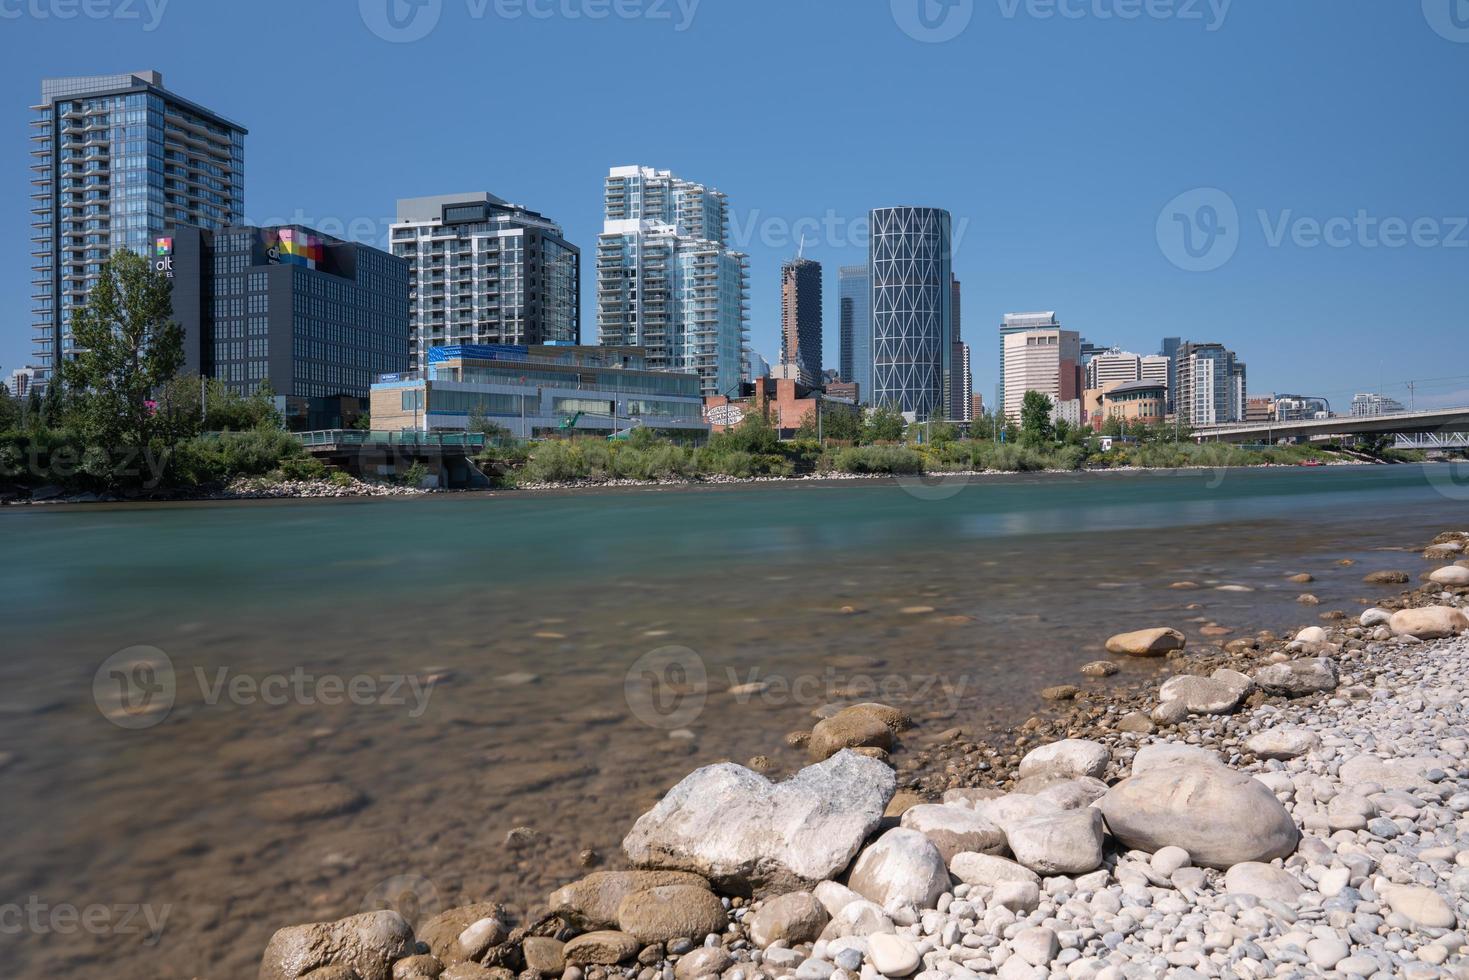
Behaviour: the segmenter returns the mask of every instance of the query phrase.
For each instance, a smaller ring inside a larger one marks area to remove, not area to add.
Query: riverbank
[[[1287,640],[1267,631],[1194,650],[1168,626],[1108,640],[1112,660],[1086,664],[1076,684],[1047,689],[1055,709],[989,739],[953,726],[939,733],[912,727],[915,712],[864,704],[823,708],[816,728],[787,737],[815,762],[792,781],[771,789],[761,761],[699,768],[639,819],[623,843],[630,863],[657,870],[596,873],[549,896],[549,911],[514,925],[493,901],[451,910],[413,928],[393,911],[278,932],[262,963],[262,978],[292,977],[347,964],[365,978],[480,980],[518,972],[574,977],[794,976],[801,980],[873,975],[1067,977],[1327,975],[1462,976],[1469,889],[1469,774],[1468,640],[1450,637],[1468,628],[1463,531],[1440,535],[1414,564],[1367,578],[1407,585],[1421,572],[1436,579],[1353,615],[1334,609]],[[1127,688],[1103,683],[1128,661],[1156,659],[1170,667],[1170,679],[1139,677]],[[1292,573],[1291,586],[1310,587],[1309,574]],[[1182,595],[1208,586],[1179,580]]]

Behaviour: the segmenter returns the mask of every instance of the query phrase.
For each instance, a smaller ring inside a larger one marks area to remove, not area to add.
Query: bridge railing
[[[482,433],[444,431],[438,432],[345,429],[293,433],[306,447],[335,447],[366,446],[479,450],[485,447],[488,437]]]

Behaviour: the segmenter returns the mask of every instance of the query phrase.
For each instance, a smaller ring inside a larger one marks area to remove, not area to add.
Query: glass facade
[[[237,222],[244,209],[244,129],[164,90],[158,73],[44,80],[32,134],[34,338],[39,383],[47,382],[63,357],[71,352],[70,320],[73,310],[85,300],[108,256],[123,248],[147,256],[167,227],[181,223],[216,229]]]
[[[839,321],[840,343],[839,373],[843,380],[858,383],[859,398],[865,403],[870,403],[872,388],[871,280],[868,266],[842,266],[839,271]]]
[[[952,355],[952,290],[951,219],[948,212],[936,209],[903,207],[872,211],[869,268],[872,285],[873,381],[870,404],[892,406],[922,422],[946,408],[951,387]]]
[[[604,345],[645,347],[650,369],[697,374],[704,394],[729,394],[744,380],[748,342],[748,257],[728,247],[728,203],[721,192],[677,178],[669,172],[637,167],[614,168],[604,183],[605,221],[597,256],[599,341]]]

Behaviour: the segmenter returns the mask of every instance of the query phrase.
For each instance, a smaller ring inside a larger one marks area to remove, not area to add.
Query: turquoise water
[[[149,903],[173,910],[156,944],[87,935],[29,937],[17,955],[26,975],[139,977],[250,975],[272,928],[353,913],[408,880],[421,906],[492,897],[524,909],[579,872],[583,849],[614,860],[622,831],[669,785],[698,764],[766,755],[779,773],[802,764],[782,735],[812,725],[812,710],[872,683],[919,714],[925,730],[1012,724],[1043,708],[1038,689],[1071,682],[1111,632],[1168,623],[1202,644],[1212,623],[1235,632],[1304,625],[1329,608],[1351,612],[1374,593],[1360,579],[1380,567],[1423,571],[1417,551],[1440,530],[1469,526],[1469,508],[1445,469],[1378,467],[988,478],[961,485],[899,487],[886,481],[352,501],[10,508],[0,512],[7,653],[0,665],[0,786],[0,898],[37,895],[53,903]],[[114,725],[104,660],[141,645],[159,651],[175,682],[167,712],[145,728]],[[373,682],[372,698],[340,704],[293,694],[275,703],[249,693],[291,674]],[[276,793],[319,802],[326,784],[357,798],[340,812],[283,818]],[[654,673],[652,693],[639,685],[670,648],[699,672]],[[1310,571],[1321,607],[1301,607],[1287,574]],[[726,689],[753,679],[777,682],[767,695],[737,699]],[[1150,677],[1156,664],[1125,664],[1124,681]],[[1201,584],[1194,592],[1168,589],[1181,578]]]

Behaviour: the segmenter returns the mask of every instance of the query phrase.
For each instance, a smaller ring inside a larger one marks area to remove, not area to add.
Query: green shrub
[[[853,474],[916,474],[924,472],[924,459],[919,453],[906,447],[890,446],[866,446],[841,449],[835,456],[835,468],[841,472]]]

